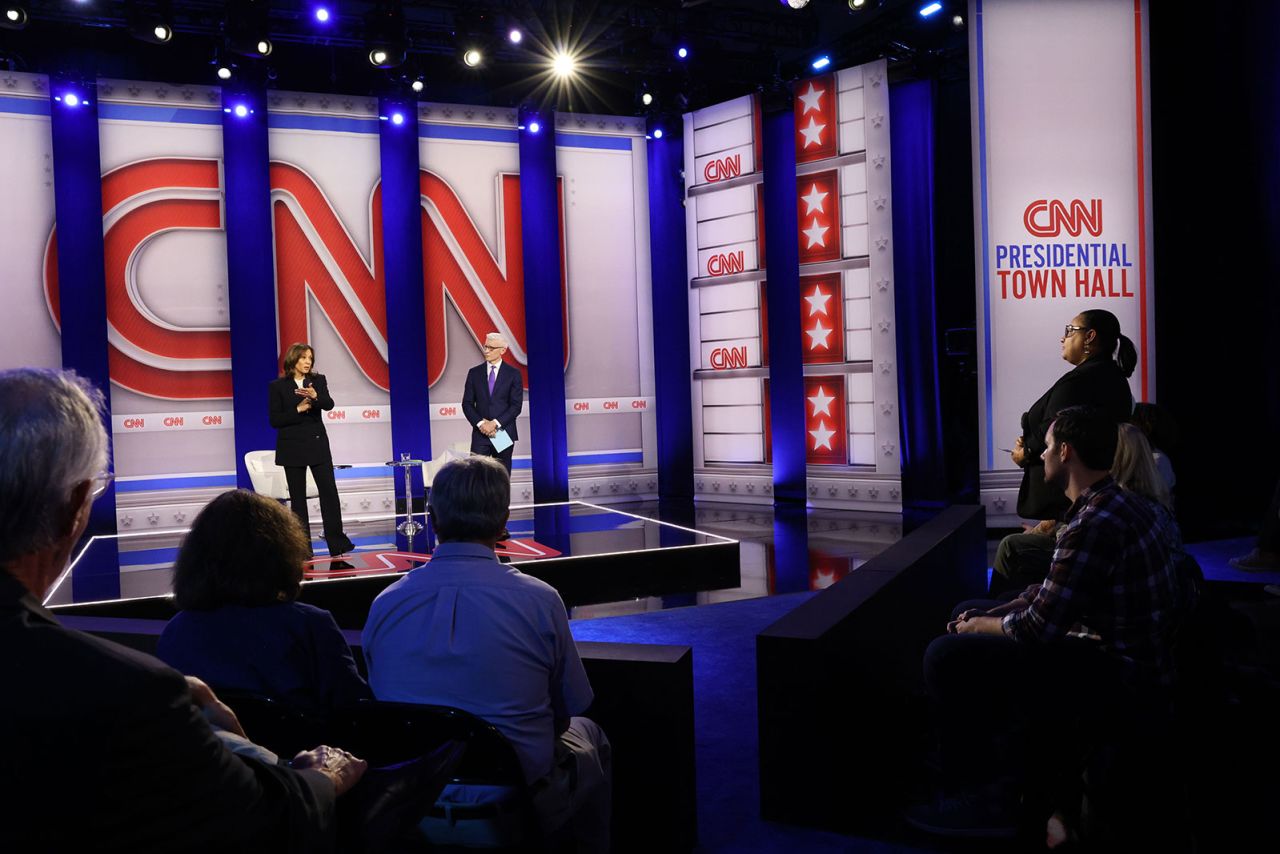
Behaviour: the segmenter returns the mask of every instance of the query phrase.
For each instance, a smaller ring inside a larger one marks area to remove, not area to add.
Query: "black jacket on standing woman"
[[[1127,420],[1132,413],[1133,401],[1128,381],[1113,357],[1100,355],[1087,360],[1065,374],[1023,414],[1021,421],[1024,450],[1023,476],[1018,495],[1017,512],[1022,518],[1042,520],[1057,519],[1071,506],[1062,490],[1045,482],[1042,454],[1046,447],[1045,435],[1057,412],[1070,406],[1085,405],[1101,408],[1119,422]]]
[[[303,398],[295,393],[298,387],[292,375],[287,375],[272,382],[269,387],[269,418],[271,426],[277,430],[276,453],[275,464],[281,466],[332,465],[332,456],[321,412],[333,409],[335,404],[328,391],[325,376],[314,372],[304,376],[303,386],[314,386],[317,396],[308,412],[299,413],[296,408]]]

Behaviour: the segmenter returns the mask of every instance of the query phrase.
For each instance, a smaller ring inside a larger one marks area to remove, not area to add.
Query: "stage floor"
[[[844,577],[901,537],[902,519],[896,514],[815,509],[799,514],[777,514],[771,506],[703,502],[675,505],[635,501],[604,506],[583,502],[512,508],[510,560],[521,569],[557,586],[574,620],[641,613],[821,589]],[[172,564],[185,531],[156,533],[130,532],[95,540],[77,553],[72,571],[55,587],[49,598],[49,606],[61,614],[107,615],[166,619],[174,613],[169,598]],[[347,531],[358,546],[349,569],[319,569],[329,562],[321,553],[305,581],[302,599],[333,610],[344,629],[361,627],[371,598],[403,571],[426,562],[424,538],[418,536],[411,554],[395,531],[391,516],[348,522]]]
[[[736,589],[741,583],[738,540],[606,506],[575,502],[513,507],[509,526],[512,537],[497,548],[500,559],[554,586],[571,609],[673,596],[687,597],[708,591]],[[50,593],[45,604],[59,614],[154,618],[172,615],[170,594],[173,564],[185,531],[160,534],[130,533],[89,538],[73,560],[69,570]],[[411,543],[395,530],[396,519],[388,515],[347,525],[357,551],[336,560],[320,553],[306,568],[300,600],[330,609],[343,627],[362,626],[371,599],[402,573],[429,563],[434,538],[419,533]],[[671,604],[695,604],[684,598]]]

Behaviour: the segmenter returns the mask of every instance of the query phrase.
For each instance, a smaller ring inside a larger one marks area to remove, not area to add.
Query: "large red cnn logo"
[[[1039,199],[1030,203],[1025,210],[1023,220],[1028,233],[1038,237],[1057,237],[1064,231],[1070,236],[1077,237],[1084,231],[1095,237],[1101,236],[1103,224],[1102,199],[1090,199],[1087,207],[1083,200],[1073,199],[1068,204],[1060,200]]]
[[[133,259],[146,242],[170,230],[222,230],[220,169],[217,160],[158,158],[125,165],[102,176],[110,377],[116,384],[145,395],[165,399],[214,399],[231,397],[230,336],[227,328],[185,329],[157,323],[134,281]],[[312,340],[308,314],[308,296],[315,301],[364,375],[383,390],[389,387],[380,186],[370,192],[371,261],[362,253],[316,181],[295,165],[274,161],[270,168],[275,249],[279,341]],[[445,298],[460,314],[473,340],[497,329],[512,343],[506,359],[524,373],[527,360],[518,175],[499,174],[498,245],[492,252],[452,188],[440,177],[423,169],[420,174],[426,303],[425,333],[430,385],[444,373],[447,357]],[[45,249],[44,272],[46,299],[55,324],[61,326],[55,231],[51,233]],[[558,186],[561,225],[562,313],[568,330],[563,188]],[[564,357],[566,365],[570,348],[566,335]]]

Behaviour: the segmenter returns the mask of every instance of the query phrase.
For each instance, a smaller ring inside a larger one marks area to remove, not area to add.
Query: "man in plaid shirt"
[[[1133,723],[1133,708],[1156,697],[1174,680],[1170,640],[1189,595],[1175,568],[1181,540],[1170,513],[1158,504],[1119,486],[1109,474],[1117,443],[1117,424],[1100,410],[1076,406],[1058,413],[1046,436],[1045,479],[1063,488],[1072,503],[1046,579],[1009,603],[975,602],[964,608],[924,655],[925,684],[940,710],[945,783],[986,794],[985,804],[974,798],[946,799],[908,813],[911,823],[933,832],[969,835],[1013,835],[1018,793],[1053,789],[1052,777],[1079,777],[1079,736],[1092,732],[1114,732]]]

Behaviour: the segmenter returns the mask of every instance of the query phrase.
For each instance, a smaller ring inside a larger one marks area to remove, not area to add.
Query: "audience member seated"
[[[1135,404],[1130,421],[1143,432],[1150,444],[1156,467],[1170,496],[1174,494],[1176,483],[1176,476],[1169,455],[1175,451],[1178,439],[1178,429],[1173,417],[1164,409],[1153,403],[1141,402]]]
[[[156,654],[176,670],[198,677],[218,689],[236,689],[270,696],[306,712],[327,712],[373,695],[358,671],[351,650],[332,616],[325,610],[296,601],[310,545],[295,515],[274,500],[245,489],[222,493],[198,514],[176,560],[173,584],[175,604],[181,610],[163,629]]]
[[[1172,497],[1165,478],[1160,471],[1151,446],[1144,432],[1133,423],[1123,423],[1118,426],[1116,454],[1111,467],[1111,474],[1121,488],[1134,492],[1156,503],[1170,513],[1172,512]]]
[[[494,459],[476,456],[447,463],[435,476],[428,506],[439,542],[428,564],[411,571],[375,599],[362,635],[371,688],[379,700],[448,705],[468,710],[495,725],[514,746],[533,791],[534,805],[545,832],[572,836],[578,851],[608,851],[611,786],[609,742],[599,726],[578,715],[588,708],[594,696],[569,630],[567,612],[556,590],[497,561],[493,549],[507,522],[510,488],[506,470]],[[473,804],[493,795],[453,785],[441,800]]]
[[[1115,459],[1118,433],[1115,419],[1097,409],[1075,407],[1059,412],[1046,434],[1045,475],[1072,500],[1047,579],[1012,601],[964,608],[927,650],[924,660],[925,683],[940,712],[943,782],[951,794],[908,811],[908,819],[923,830],[956,835],[1012,835],[1020,795],[1036,811],[1032,821],[1048,821],[1052,806],[1069,809],[1079,804],[1078,785],[1084,746],[1100,734],[1113,737],[1136,731],[1159,715],[1166,688],[1174,681],[1171,638],[1190,596],[1176,566],[1180,540],[1172,515],[1156,501],[1121,487],[1108,471]],[[1062,815],[1054,815],[1057,829],[1062,830]]]
[[[1058,537],[1065,526],[1060,522],[1046,521],[1025,532],[1004,537],[997,548],[988,595],[1005,599],[1031,585],[1039,585],[1047,576]],[[1111,474],[1121,488],[1132,490],[1156,502],[1172,513],[1172,500],[1165,481],[1158,471],[1152,450],[1143,432],[1133,424],[1119,424],[1116,454],[1111,467]]]
[[[243,736],[234,717],[205,686],[136,651],[61,626],[41,602],[66,568],[72,551],[87,527],[93,501],[112,479],[106,468],[108,440],[100,417],[101,395],[70,373],[25,369],[0,372],[0,641],[1,730],[8,734],[0,792],[4,851],[333,851],[335,800],[362,776],[366,764],[342,751],[323,746],[300,754],[286,767],[236,755],[222,745],[210,723]]]

